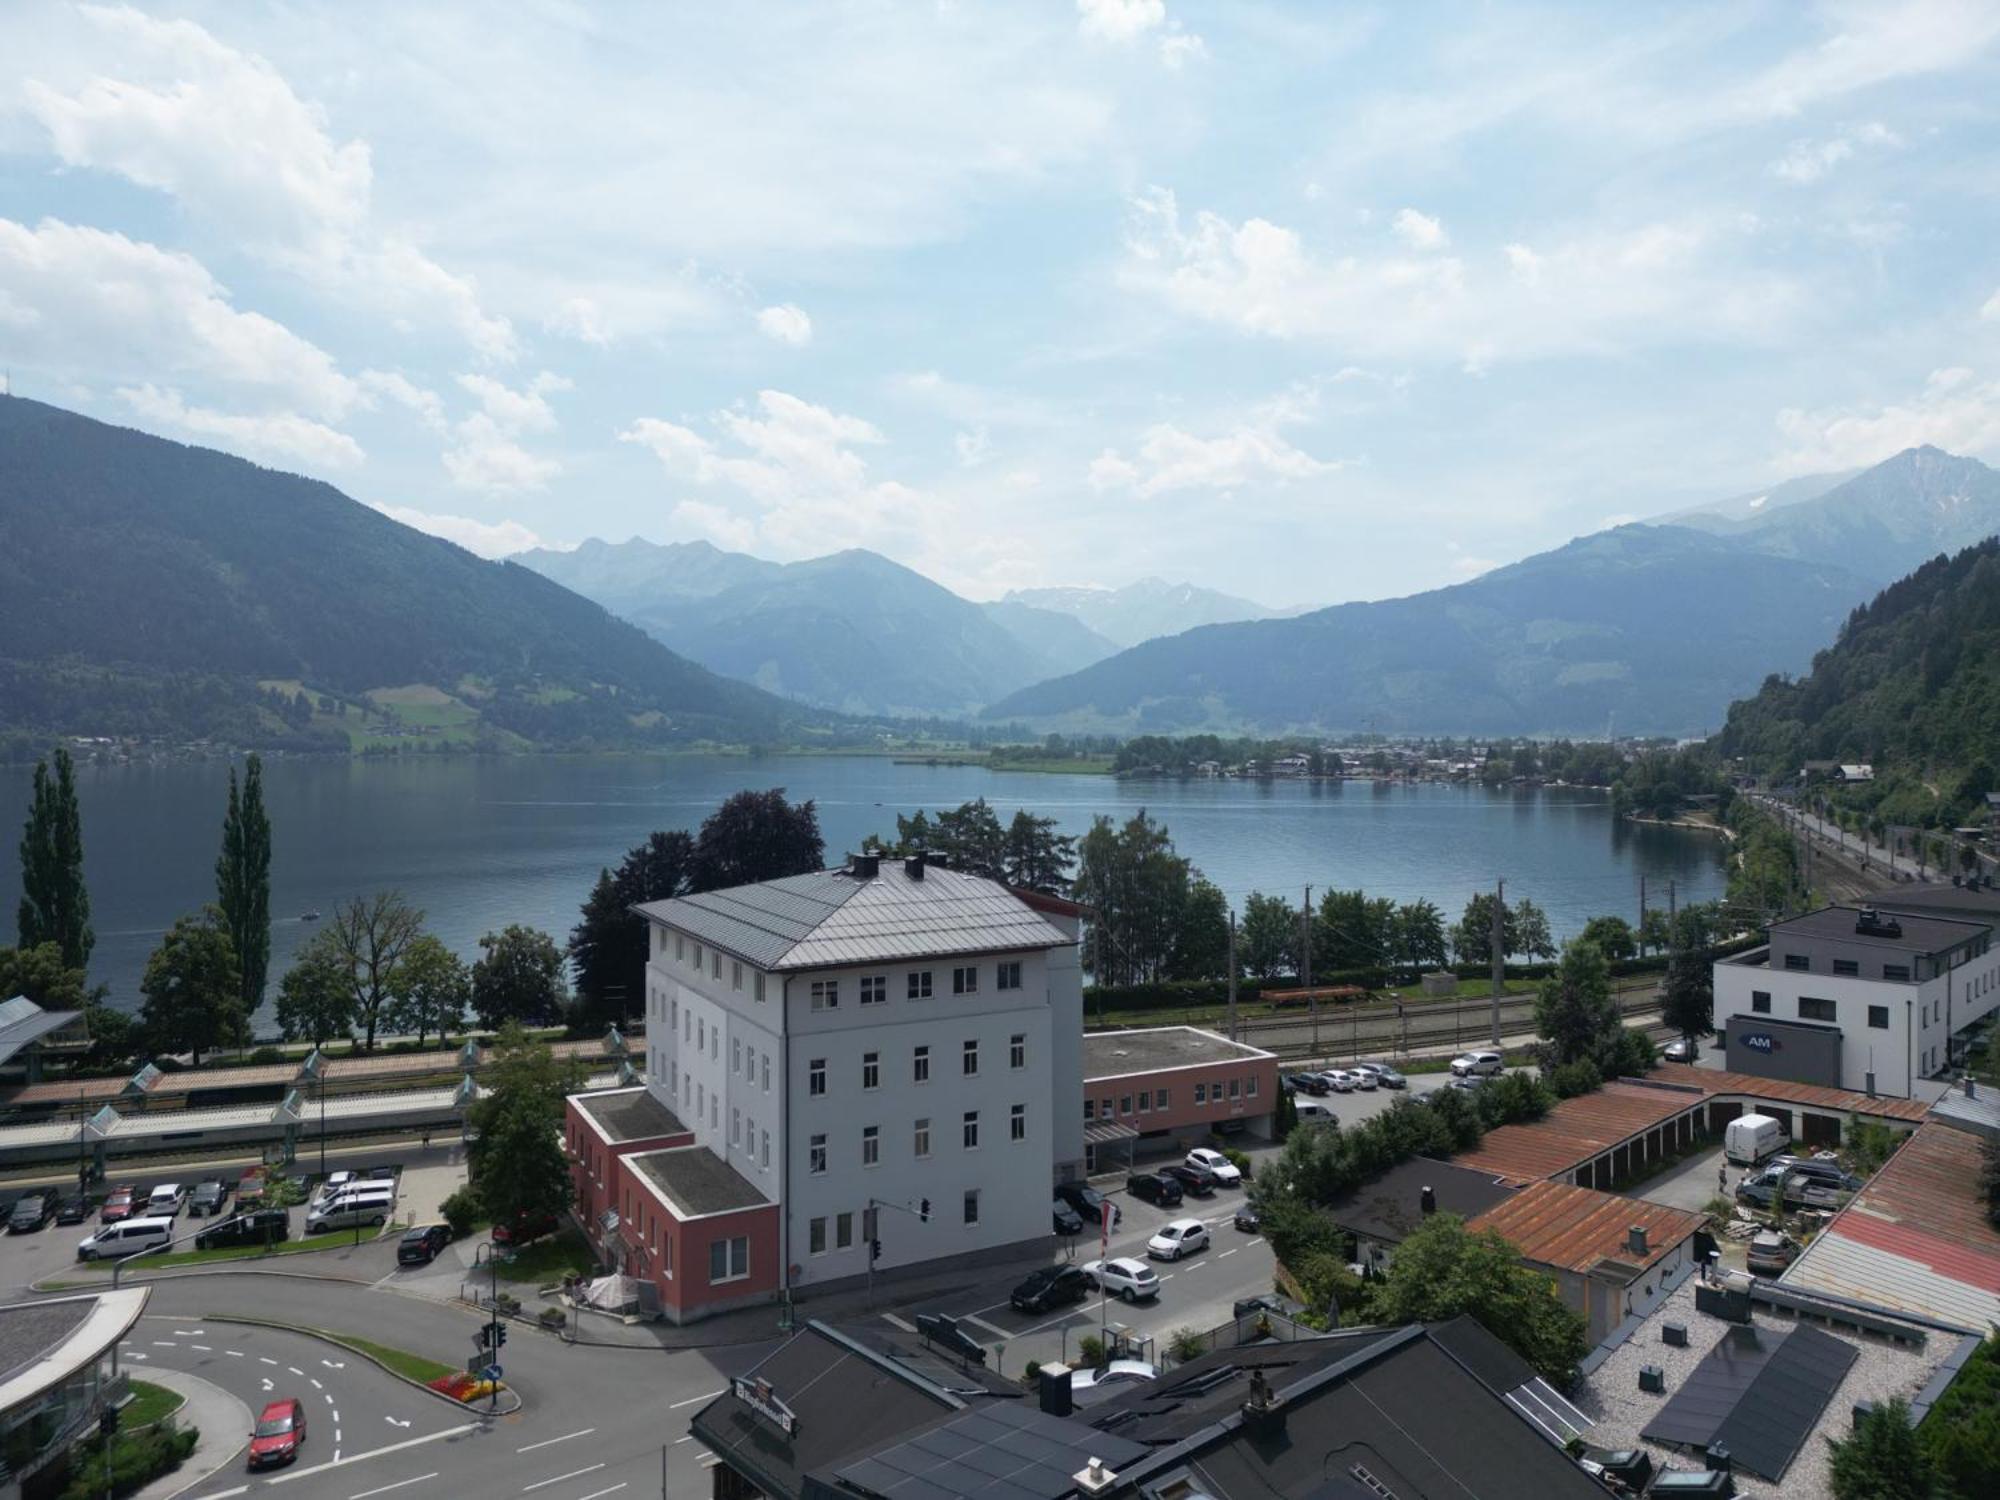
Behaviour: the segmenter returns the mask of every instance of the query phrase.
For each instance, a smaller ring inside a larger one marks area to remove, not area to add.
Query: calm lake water
[[[597,872],[655,828],[694,828],[725,797],[742,788],[783,786],[792,798],[815,798],[831,860],[872,832],[893,834],[895,813],[949,807],[984,794],[1004,821],[1023,805],[1080,833],[1097,813],[1122,818],[1145,806],[1238,908],[1251,890],[1285,891],[1296,904],[1302,886],[1359,888],[1401,901],[1427,896],[1455,920],[1470,894],[1505,876],[1509,897],[1528,896],[1545,909],[1559,938],[1603,911],[1635,916],[1641,874],[1659,906],[1672,878],[1684,902],[1721,894],[1720,840],[1681,830],[1634,827],[1611,818],[1605,797],[1591,791],[1349,783],[1150,781],[898,764],[883,758],[526,757],[275,761],[266,766],[267,801],[274,825],[272,984],[314,928],[298,918],[361,892],[393,886],[426,911],[431,929],[465,956],[476,957],[478,936],[512,921],[539,926],[564,939]],[[221,763],[79,768],[80,794],[96,939],[91,979],[111,985],[113,1004],[133,1010],[144,961],[172,919],[211,898],[227,771]],[[31,772],[0,767],[0,940],[12,941],[19,889],[14,847],[25,816]]]

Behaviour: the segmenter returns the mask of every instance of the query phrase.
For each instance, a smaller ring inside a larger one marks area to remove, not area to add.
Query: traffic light
[[[870,1241],[870,1257],[871,1263],[879,1261],[881,1254],[881,1241],[877,1238]]]
[[[496,1350],[507,1342],[508,1328],[505,1323],[494,1324],[495,1342]]]
[[[927,1223],[931,1213],[931,1202],[927,1197],[920,1200],[919,1211],[920,1221]]]
[[[106,1406],[100,1411],[99,1422],[100,1435],[108,1441],[118,1430],[120,1422],[120,1412],[114,1407]]]

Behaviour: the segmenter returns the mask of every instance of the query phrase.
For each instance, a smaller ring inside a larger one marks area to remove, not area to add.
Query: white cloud
[[[496,426],[508,432],[546,432],[554,430],[557,424],[555,414],[544,398],[546,392],[570,390],[572,381],[544,370],[523,390],[516,390],[491,377],[464,372],[456,377],[457,383],[477,400]]]
[[[1830,173],[1841,163],[1854,157],[1857,147],[1893,147],[1902,145],[1900,137],[1879,122],[1869,122],[1822,140],[1802,140],[1794,142],[1783,157],[1773,164],[1772,171],[1782,179],[1802,185],[1817,181]]]
[[[1461,555],[1453,558],[1449,565],[1449,571],[1459,579],[1466,580],[1480,576],[1502,565],[1497,560],[1471,555]]]
[[[550,545],[528,526],[512,519],[491,523],[460,515],[428,512],[404,506],[381,505],[376,508],[392,519],[426,533],[452,542],[481,557],[491,560]]]
[[[63,372],[141,380],[171,375],[200,377],[260,393],[267,399],[336,421],[357,402],[360,392],[327,353],[268,317],[232,307],[227,291],[192,257],[109,232],[46,218],[33,228],[0,218],[0,317],[12,330],[8,346],[13,358]]]
[[[254,460],[280,465],[300,464],[313,471],[351,467],[362,462],[366,454],[349,435],[297,413],[239,414],[186,405],[178,391],[147,384],[135,387],[120,387],[117,393],[146,423],[180,432]]]
[[[443,403],[437,393],[419,386],[398,372],[366,370],[358,378],[358,384],[371,395],[384,398],[411,411],[430,430],[441,433],[447,429]]]
[[[1182,30],[1175,24],[1161,38],[1159,44],[1159,60],[1168,70],[1178,72],[1191,63],[1205,60],[1208,56],[1208,49],[1202,37]]]
[[[685,499],[678,502],[670,513],[670,519],[673,523],[729,550],[746,551],[757,545],[757,525],[753,518],[734,514],[723,506],[700,500]]]
[[[510,493],[540,490],[562,471],[556,460],[533,455],[524,449],[487,413],[481,410],[456,425],[453,445],[443,453],[443,463],[454,485],[460,488],[489,493]]]
[[[760,332],[775,341],[796,346],[803,346],[811,341],[813,331],[810,317],[806,312],[792,304],[779,304],[761,309],[757,314],[756,320]]]
[[[1089,465],[1087,479],[1094,490],[1128,489],[1144,499],[1183,489],[1233,490],[1245,487],[1269,487],[1324,476],[1345,467],[1343,462],[1322,460],[1298,448],[1279,429],[1305,419],[1318,400],[1312,391],[1293,391],[1266,404],[1253,418],[1213,437],[1198,436],[1170,423],[1158,423],[1146,430],[1134,459],[1108,448]]]
[[[1982,320],[2000,322],[2000,289],[1996,289],[1994,293],[1982,306],[1979,314]]]
[[[1930,444],[1961,455],[2000,452],[2000,381],[1980,378],[1976,372],[1962,366],[1933,370],[1921,391],[1900,401],[1810,411],[1791,407],[1780,412],[1776,421],[1784,447],[1778,463],[1784,472],[1805,473],[1862,467],[1874,464],[1908,448]]]
[[[1392,226],[1398,238],[1411,249],[1421,251],[1442,250],[1448,246],[1449,239],[1439,219],[1407,207],[1397,213]]]
[[[1134,41],[1148,32],[1162,26],[1166,20],[1165,0],[1077,0],[1079,32],[1087,37],[1122,44]]]
[[[977,467],[991,456],[993,447],[988,429],[983,425],[969,431],[959,431],[954,436],[954,449],[959,465],[968,468]]]

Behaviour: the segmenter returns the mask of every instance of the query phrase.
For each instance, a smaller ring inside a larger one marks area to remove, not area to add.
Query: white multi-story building
[[[701,1248],[649,1251],[648,1209],[666,1210],[665,1238],[708,1213],[753,1217],[762,1204],[776,1210],[767,1230],[740,1235],[745,1247],[719,1253],[731,1304],[761,1292],[841,1283],[869,1272],[870,1240],[879,1242],[875,1273],[937,1262],[1004,1258],[1049,1235],[1052,1183],[1082,1171],[1081,979],[1074,905],[941,867],[934,861],[857,857],[843,868],[642,906],[651,930],[647,976],[648,1094],[686,1134],[680,1144],[635,1155],[627,1186],[610,1194],[630,1239],[652,1265],[706,1266]],[[688,1287],[673,1287],[666,1300],[687,1302]],[[672,1134],[658,1124],[646,1127],[655,1141]]]
[[[2000,1006],[2000,951],[1992,948],[1990,924],[1882,909],[1832,906],[1771,926],[1768,946],[1718,961],[1714,967],[1714,1018],[1733,1072],[1909,1098],[1915,1081],[1938,1074],[1949,1067],[1952,1037]]]

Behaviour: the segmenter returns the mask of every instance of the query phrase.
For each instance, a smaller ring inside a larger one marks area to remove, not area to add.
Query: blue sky
[[[601,537],[699,538],[784,559],[867,545],[978,598],[1021,586],[1186,578],[1279,605],[1389,596],[1457,580],[1617,520],[1881,458],[1918,441],[2000,459],[2000,8],[1991,4],[1630,6],[1219,4],[1142,0],[874,4],[5,6],[0,67],[0,352],[17,392],[328,479],[362,500],[487,553]]]

